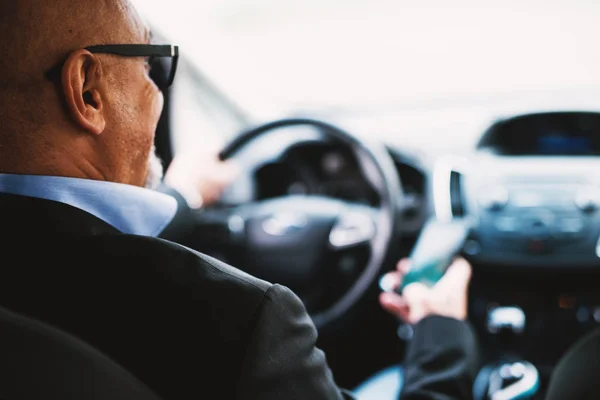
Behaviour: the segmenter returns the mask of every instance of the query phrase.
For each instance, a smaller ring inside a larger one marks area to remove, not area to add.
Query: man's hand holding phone
[[[443,277],[432,287],[419,282],[412,283],[403,288],[401,295],[393,291],[381,293],[379,299],[383,308],[395,316],[410,324],[416,324],[422,319],[433,315],[443,316],[460,320],[465,320],[467,316],[468,287],[471,276],[471,266],[464,258],[457,258],[446,271]],[[403,259],[397,266],[396,271],[390,272],[383,278],[395,289],[401,286],[403,277],[407,274],[411,266],[409,259]]]

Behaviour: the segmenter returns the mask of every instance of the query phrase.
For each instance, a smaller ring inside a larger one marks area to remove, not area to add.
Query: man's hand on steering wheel
[[[235,179],[238,176],[239,170],[236,164],[232,161],[221,161],[216,153],[210,152],[200,153],[196,151],[185,151],[176,155],[165,174],[164,181],[167,185],[176,190],[184,197],[190,208],[195,209],[205,206],[209,206],[219,200],[223,192]]]
[[[380,295],[380,303],[385,310],[409,324],[415,324],[424,318],[435,315],[448,317],[460,320],[465,320],[467,316],[467,308],[468,288],[471,276],[471,265],[462,258],[455,261],[448,269],[443,277],[432,288],[420,283],[413,283],[403,288],[403,296],[392,292],[385,292]],[[396,271],[390,272],[386,278],[393,282],[394,289],[400,286],[403,277],[410,268],[410,261],[405,259],[399,262]]]

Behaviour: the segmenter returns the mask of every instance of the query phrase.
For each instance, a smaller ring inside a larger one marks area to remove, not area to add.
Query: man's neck
[[[40,138],[51,136],[53,132],[47,132],[36,134],[29,132],[24,132],[22,136],[23,140],[16,143],[2,143],[4,138],[10,138],[11,136],[2,132],[0,139],[0,173],[8,174],[57,176],[106,181],[112,180],[109,175],[96,166],[100,164],[93,161],[93,157],[88,156],[91,152],[86,148],[86,143],[72,139],[63,141],[57,140],[50,145],[46,142],[42,143]],[[58,138],[60,134],[58,133],[53,137]]]

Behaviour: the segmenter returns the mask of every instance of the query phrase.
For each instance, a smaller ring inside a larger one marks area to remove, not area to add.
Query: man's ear
[[[63,66],[62,73],[62,87],[68,109],[74,121],[84,129],[96,135],[102,134],[106,126],[106,122],[104,114],[103,95],[102,90],[104,77],[100,60],[93,54],[86,50],[78,50],[70,55]]]

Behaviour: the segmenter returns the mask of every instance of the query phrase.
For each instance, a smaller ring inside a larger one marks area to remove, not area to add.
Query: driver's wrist
[[[466,321],[468,317],[466,307],[450,307],[446,306],[432,305],[425,303],[417,307],[413,304],[413,313],[412,324],[416,324],[425,319],[432,317],[438,317],[451,319],[461,321]]]
[[[202,196],[199,191],[192,188],[180,187],[172,185],[171,187],[178,192],[185,201],[190,209],[197,209],[201,208],[204,204],[204,200]]]
[[[463,321],[467,320],[467,311],[462,309],[443,310],[437,309],[439,310],[432,310],[426,313],[422,319],[429,317],[439,317],[452,319],[456,320]]]

